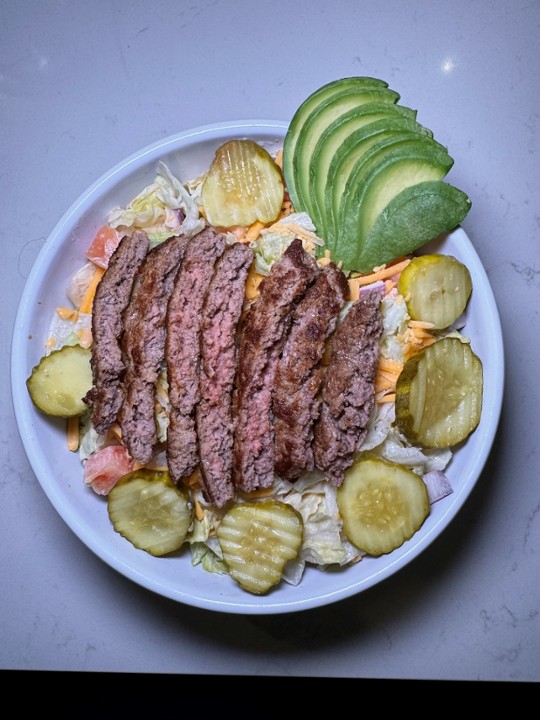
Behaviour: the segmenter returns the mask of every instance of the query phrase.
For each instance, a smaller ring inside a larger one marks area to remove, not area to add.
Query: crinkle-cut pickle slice
[[[231,508],[224,516],[217,530],[217,534],[223,554],[223,558],[233,579],[244,589],[255,594],[264,594],[273,586],[280,582],[284,568],[287,562],[297,557],[301,547],[303,535],[303,524],[301,516],[293,507],[280,501],[270,499],[264,501],[240,503]]]
[[[33,402],[37,408],[48,415],[65,418],[75,417],[83,413],[88,408],[83,399],[92,386],[91,351],[79,345],[65,346],[43,357],[38,365],[34,367],[30,376],[27,380],[27,388]]]
[[[224,143],[218,149],[202,186],[201,197],[208,222],[217,227],[247,226],[257,221],[268,223],[276,219],[281,209],[284,196],[284,186],[280,169],[266,149],[252,140],[240,139]]]
[[[161,556],[180,549],[185,540],[193,519],[193,506],[187,490],[183,487],[174,485],[167,471],[159,471],[144,468],[130,472],[121,478],[108,495],[108,513],[115,530],[137,548],[145,551],[154,556]]]
[[[453,446],[467,438],[477,426],[480,420],[483,395],[483,364],[469,344],[456,337],[445,337],[428,346],[411,357],[405,364],[396,384],[396,420],[398,428],[413,444],[429,448],[445,448]]]
[[[377,556],[389,553],[399,547],[419,530],[429,513],[429,498],[426,486],[419,476],[403,466],[380,459],[366,457],[357,461],[346,471],[343,483],[337,492],[337,503],[343,522],[343,527],[345,534],[351,543],[369,555]]]
[[[458,319],[465,309],[472,291],[472,281],[468,268],[453,256],[440,254],[415,256],[401,274],[398,284],[398,290],[405,297],[409,314],[412,319],[431,322],[437,330],[446,328]]]

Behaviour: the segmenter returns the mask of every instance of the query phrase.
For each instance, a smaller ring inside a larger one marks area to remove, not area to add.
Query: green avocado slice
[[[389,85],[383,80],[366,76],[353,76],[332,81],[319,88],[307,97],[294,114],[284,140],[283,151],[283,170],[289,193],[294,206],[296,207],[298,200],[294,186],[293,169],[293,159],[298,138],[301,130],[307,118],[314,109],[325,100],[338,92],[351,88],[385,88]]]
[[[311,218],[318,230],[322,232],[325,227],[324,192],[326,188],[328,172],[335,154],[349,138],[358,131],[376,121],[388,118],[389,122],[395,119],[409,120],[413,125],[416,118],[416,111],[405,106],[387,103],[366,103],[366,104],[355,107],[341,115],[327,127],[318,140],[311,156],[309,172],[309,186],[307,191],[303,188],[299,189],[300,194],[309,194],[309,203],[311,210]]]
[[[464,220],[472,205],[470,198],[461,190],[443,181],[424,181],[411,186],[403,190],[393,198],[379,214],[366,236],[359,239],[350,262],[359,271],[368,272],[378,265],[389,262],[401,256],[412,252],[443,233],[453,230]]]
[[[342,260],[344,268],[351,270],[369,271],[373,268],[359,267],[358,263],[360,259],[358,248],[361,248],[365,238],[379,214],[396,195],[406,188],[421,182],[442,179],[452,167],[453,161],[446,148],[431,138],[420,135],[415,136],[410,134],[384,146],[370,150],[357,162],[348,178],[340,204],[333,258],[337,261]],[[375,264],[380,264],[385,261],[380,259]]]
[[[399,99],[399,94],[388,88],[365,88],[357,90],[347,90],[336,94],[324,101],[313,110],[306,120],[299,134],[293,158],[293,183],[298,200],[297,210],[306,212],[311,215],[311,209],[309,199],[309,176],[312,154],[319,139],[328,126],[346,112],[361,105],[376,102],[395,104]]]
[[[348,181],[353,172],[357,171],[363,158],[367,160],[374,156],[379,156],[384,149],[419,136],[432,137],[432,133],[417,122],[406,118],[391,118],[387,117],[364,126],[353,132],[335,151],[324,180],[318,179],[316,183],[318,192],[323,196],[321,235],[331,249],[339,233],[340,211],[341,203],[345,193],[356,186]]]

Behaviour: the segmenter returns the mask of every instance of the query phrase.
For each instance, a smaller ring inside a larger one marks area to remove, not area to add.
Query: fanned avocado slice
[[[311,156],[309,174],[309,194],[311,209],[311,217],[321,236],[326,229],[325,200],[325,192],[328,182],[328,173],[335,155],[354,135],[357,139],[364,128],[375,122],[386,119],[390,124],[395,120],[407,120],[414,125],[422,126],[415,123],[416,111],[410,108],[396,104],[375,102],[358,106],[344,113],[327,127],[318,140]],[[425,129],[426,134],[431,132]]]
[[[311,215],[311,207],[309,193],[309,179],[311,159],[318,140],[329,125],[344,113],[356,107],[375,102],[394,104],[399,100],[399,94],[388,88],[362,88],[357,90],[348,90],[337,93],[320,104],[307,118],[297,140],[293,161],[293,182],[298,198],[297,210],[302,210]]]
[[[378,264],[384,263],[411,252],[443,233],[454,229],[461,223],[471,208],[471,201],[465,192],[443,181],[424,181],[403,190],[393,198],[378,216],[365,237],[359,239],[353,261],[359,270],[368,271]]]
[[[283,170],[289,193],[294,206],[297,207],[298,202],[293,175],[293,159],[298,139],[305,122],[313,110],[321,103],[335,94],[351,88],[385,88],[389,86],[385,81],[375,78],[364,76],[355,76],[332,81],[324,85],[308,96],[295,112],[290,124],[284,141],[283,152]]]
[[[341,201],[339,217],[338,233],[335,245],[337,259],[342,260],[344,268],[363,272],[367,272],[373,269],[373,265],[368,265],[365,257],[364,248],[369,231],[379,215],[396,195],[407,188],[425,181],[441,180],[452,167],[453,161],[445,148],[434,140],[423,136],[413,136],[409,135],[402,140],[367,154],[357,164],[350,175]],[[383,254],[376,259],[375,266],[386,261]]]
[[[414,121],[403,118],[391,118],[387,117],[358,129],[354,132],[336,149],[327,172],[324,190],[324,221],[322,227],[322,236],[331,250],[339,233],[340,209],[344,197],[355,189],[359,174],[362,167],[361,162],[364,158],[368,161],[371,157],[383,157],[383,149],[420,135],[433,137],[430,131]]]

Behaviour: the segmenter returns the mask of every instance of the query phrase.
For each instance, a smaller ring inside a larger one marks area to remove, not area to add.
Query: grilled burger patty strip
[[[237,361],[236,330],[243,306],[247,274],[254,256],[248,246],[238,243],[227,247],[218,263],[205,302],[202,315],[201,346],[200,399],[196,409],[196,422],[200,457],[203,492],[207,500],[218,507],[222,507],[235,496],[232,478],[233,424],[232,413],[232,395]]]
[[[334,264],[329,264],[307,292],[293,313],[291,327],[285,343],[282,355],[277,364],[273,394],[273,403],[275,442],[275,473],[286,479],[296,479],[302,472],[314,469],[312,448],[313,424],[319,415],[320,401],[317,397],[323,378],[323,372],[320,364],[325,348],[325,342],[335,328],[338,314],[349,293],[348,285],[345,276]]]
[[[333,337],[331,356],[323,385],[321,414],[315,426],[313,450],[316,467],[323,471],[330,482],[338,487],[343,483],[345,469],[352,464],[354,453],[359,450],[367,433],[367,427],[374,404],[374,383],[377,371],[379,352],[379,342],[382,334],[383,324],[380,306],[382,295],[377,291],[370,291],[363,295],[353,304]]]
[[[233,464],[233,481],[236,487],[247,492],[270,486],[273,482],[274,456],[274,441],[272,407],[272,389],[276,365],[291,318],[291,313],[319,272],[316,261],[304,251],[301,240],[296,239],[289,246],[280,260],[273,265],[270,274],[260,283],[260,295],[248,312],[242,328],[237,375],[237,387],[235,399],[235,430]]]
[[[137,231],[130,235],[124,236],[110,258],[108,266],[97,287],[92,307],[92,335],[93,339],[91,361],[93,377],[93,387],[83,400],[92,407],[92,423],[97,433],[105,433],[116,419],[123,397],[123,392],[121,382],[125,367],[120,345],[120,340],[123,330],[123,322],[122,315],[129,302],[134,280],[148,249],[148,238],[144,232]]]
[[[169,389],[170,411],[167,439],[167,461],[171,476],[176,483],[196,470],[199,460],[198,444],[195,423],[195,408],[199,398],[200,352],[200,336],[203,306],[217,258],[223,253],[225,246],[225,236],[208,227],[192,239],[188,246],[182,266],[174,285],[167,315],[167,335],[165,351]]]
[[[148,463],[152,457],[154,446],[157,441],[155,419],[155,386],[164,356],[165,336],[165,320],[170,294],[188,242],[184,236],[174,236],[152,249],[147,255],[141,268],[138,282],[135,287],[129,304],[124,314],[124,332],[122,343],[126,364],[126,371],[123,383],[125,397],[118,416],[124,442],[131,456],[142,463]]]

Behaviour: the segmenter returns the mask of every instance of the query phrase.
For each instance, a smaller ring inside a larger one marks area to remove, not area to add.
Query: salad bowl
[[[188,605],[224,613],[271,614],[298,611],[326,605],[360,593],[396,573],[426,549],[450,524],[473,490],[489,455],[500,416],[504,377],[504,362],[500,320],[487,274],[463,227],[429,244],[427,250],[453,255],[469,268],[474,290],[466,313],[464,334],[469,337],[484,367],[484,396],[481,421],[471,436],[456,449],[446,473],[454,492],[432,505],[428,518],[412,538],[388,555],[366,558],[351,566],[329,571],[308,567],[298,585],[283,583],[265,595],[250,595],[228,576],[207,572],[191,563],[189,552],[158,558],[138,550],[113,530],[107,512],[106,501],[83,484],[80,457],[66,448],[65,421],[46,416],[35,409],[26,389],[26,380],[42,355],[51,316],[57,306],[66,304],[66,292],[70,279],[84,261],[85,250],[113,207],[124,206],[154,179],[157,162],[162,160],[183,183],[207,171],[216,150],[224,141],[249,137],[275,154],[282,146],[288,123],[269,120],[240,120],[198,127],[160,140],[125,159],[100,178],[72,204],[50,234],[33,267],[21,298],[13,333],[11,375],[14,409],[22,441],[36,478],[57,512],[77,537],[103,561],[130,580],[158,594]]]

